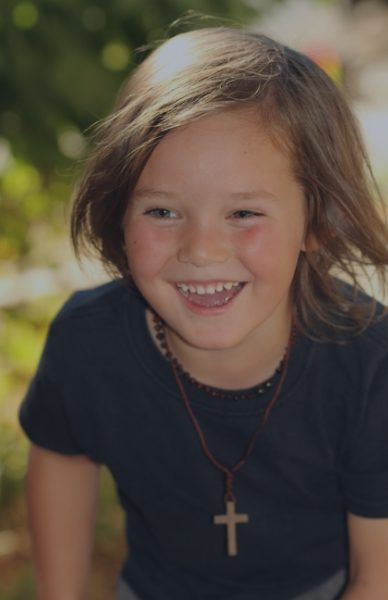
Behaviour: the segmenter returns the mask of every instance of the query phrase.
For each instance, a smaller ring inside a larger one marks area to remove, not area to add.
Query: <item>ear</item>
[[[310,232],[306,235],[301,248],[303,252],[315,252],[319,250],[321,245],[316,236],[316,235]]]

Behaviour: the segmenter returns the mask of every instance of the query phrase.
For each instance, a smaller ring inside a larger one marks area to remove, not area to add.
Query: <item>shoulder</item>
[[[353,369],[363,369],[369,365],[376,366],[382,361],[388,360],[388,315],[381,312],[372,322],[367,325],[363,331],[357,334],[347,336],[345,339],[341,339],[326,343],[318,343],[324,354],[332,356],[337,363],[338,368],[346,364]]]
[[[101,312],[108,312],[129,299],[130,293],[129,289],[124,280],[119,279],[91,288],[79,290],[75,290],[69,298],[65,302],[53,320],[53,325],[63,321],[67,321],[73,318],[89,316],[91,318]]]
[[[83,351],[88,356],[106,345],[111,349],[119,345],[131,323],[141,321],[140,316],[144,310],[144,301],[136,291],[130,287],[126,281],[118,279],[93,288],[77,290],[67,299],[50,324],[47,341],[47,345],[52,353],[71,356],[72,353],[81,356]]]
[[[308,349],[306,359],[306,374],[310,374],[309,381],[313,377],[324,389],[328,386],[338,391],[342,389],[344,396],[359,396],[378,380],[384,388],[388,390],[388,316],[383,305],[377,303],[374,317],[360,333],[344,335],[341,329],[330,341],[326,340],[320,341],[309,339],[306,343]]]
[[[96,287],[74,291],[71,296],[67,299],[54,318],[51,323],[51,328],[62,328],[70,325],[72,321],[81,321],[85,323],[99,322],[103,319],[111,318],[120,319],[125,314],[142,310],[144,307],[144,301],[136,290],[129,285],[124,279],[117,279],[98,286]]]
[[[365,324],[362,330],[357,332],[352,332],[353,319],[349,317],[349,322],[344,316],[338,317],[336,330],[331,328],[328,336],[332,340],[324,345],[327,352],[338,358],[349,361],[366,363],[382,359],[388,355],[388,312],[387,307],[364,292],[359,290],[355,291],[354,287],[338,279],[333,278],[345,303],[350,301],[360,308],[360,312]],[[323,325],[323,338],[327,332],[326,327]]]
[[[376,308],[376,313],[374,319],[367,325],[363,331],[343,344],[339,344],[343,352],[350,351],[353,355],[355,359],[367,364],[373,362],[388,359],[388,315],[385,308],[379,303]]]
[[[351,337],[346,340],[326,342],[312,342],[310,357],[310,366],[316,382],[325,393],[334,403],[334,398],[342,399],[345,403],[352,410],[361,403],[369,404],[375,396],[382,397],[388,393],[388,316],[381,315],[371,323],[360,333]]]
[[[373,322],[358,336],[357,342],[361,351],[373,350],[385,354],[388,350],[388,313],[385,307],[378,305],[377,310],[377,315]]]

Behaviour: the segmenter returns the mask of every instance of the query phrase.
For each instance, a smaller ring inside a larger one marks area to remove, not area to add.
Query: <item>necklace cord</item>
[[[291,345],[294,333],[292,328],[289,340],[284,357],[281,375],[272,397],[252,435],[240,459],[232,466],[228,467],[217,460],[217,459],[208,447],[204,434],[194,413],[183,385],[178,373],[176,365],[171,361],[172,369],[185,406],[188,412],[199,439],[203,451],[210,462],[219,470],[224,473],[226,477],[225,486],[226,490],[225,495],[225,501],[235,501],[235,497],[233,493],[233,486],[235,474],[245,463],[251,454],[258,437],[267,422],[271,412],[280,395],[287,373]]]

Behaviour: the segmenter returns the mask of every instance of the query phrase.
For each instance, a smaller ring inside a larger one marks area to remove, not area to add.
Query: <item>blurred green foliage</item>
[[[64,172],[60,174],[53,169],[50,173],[43,173],[31,162],[10,155],[6,163],[3,167],[0,182],[0,208],[1,212],[0,229],[0,277],[3,271],[11,263],[17,263],[21,267],[27,267],[34,263],[33,255],[36,238],[34,234],[36,226],[49,224],[51,231],[63,232],[65,220],[64,216],[66,203],[69,198],[72,178]]]
[[[135,49],[168,36],[170,24],[190,10],[240,23],[257,13],[240,0],[112,0],[108,3],[102,0],[2,0],[0,30],[1,34],[0,85],[2,92],[0,100],[0,134],[10,142],[13,153],[46,172],[63,164],[67,157],[76,158],[82,149],[81,133],[110,110],[114,96],[125,76],[140,58]]]

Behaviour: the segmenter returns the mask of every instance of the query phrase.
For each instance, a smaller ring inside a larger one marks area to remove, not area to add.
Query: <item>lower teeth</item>
[[[215,306],[220,306],[226,304],[230,301],[230,299],[232,298],[228,297],[223,300],[224,301],[216,300],[216,302],[212,305]]]
[[[225,305],[231,301],[240,290],[242,286],[242,284],[233,288],[233,292],[221,298],[217,297],[217,294],[196,294],[189,291],[184,291],[178,287],[179,292],[185,297],[195,304],[206,306],[210,308],[217,307]]]

